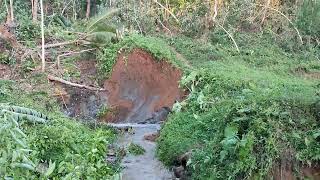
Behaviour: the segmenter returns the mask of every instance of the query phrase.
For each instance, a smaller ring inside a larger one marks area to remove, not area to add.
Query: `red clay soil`
[[[163,107],[167,107],[171,108],[173,104],[181,99],[184,93],[179,87],[178,81],[181,79],[182,72],[165,61],[157,61],[151,54],[139,49],[134,49],[131,53],[127,54],[123,53],[119,55],[116,63],[113,68],[111,76],[104,84],[104,88],[108,90],[107,94],[109,107],[111,107],[111,112],[102,120],[109,122],[124,122],[137,123],[152,117],[152,114]]]

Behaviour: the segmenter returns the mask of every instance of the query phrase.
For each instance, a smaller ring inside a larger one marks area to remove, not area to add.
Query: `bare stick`
[[[171,30],[164,25],[161,21],[160,19],[157,19],[164,29],[165,29],[170,32],[171,36],[172,34]]]
[[[223,29],[233,42],[238,52],[240,52],[240,51],[236,42],[230,33],[222,26],[218,23],[216,24]]]
[[[71,86],[81,88],[90,90],[95,91],[106,91],[106,90],[102,88],[98,88],[85,85],[73,83],[57,77],[50,75],[48,75],[47,79],[51,81],[55,81]]]

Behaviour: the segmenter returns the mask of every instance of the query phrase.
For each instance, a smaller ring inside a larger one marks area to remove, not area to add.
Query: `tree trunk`
[[[38,3],[38,0],[32,0],[33,4],[32,2],[33,6],[32,11],[32,21],[36,23],[38,21],[37,18]]]
[[[44,31],[44,13],[43,4],[43,0],[40,0],[41,17],[41,29],[42,45],[42,57],[41,55],[42,63],[42,72],[46,71],[45,70],[45,46]]]
[[[89,19],[90,17],[90,12],[91,0],[87,0],[87,4],[86,15],[86,19]]]
[[[213,27],[213,23],[216,18],[217,14],[218,0],[208,0],[204,3],[206,3],[206,6],[210,7],[209,8],[208,12],[205,15],[203,19],[204,28],[203,33],[200,39],[205,41],[205,43],[208,39],[208,36],[211,28]]]
[[[12,19],[10,19],[13,24],[14,21],[14,15],[13,10],[14,12],[13,7],[13,0],[10,0],[10,18]]]
[[[94,14],[92,15],[96,15],[97,13],[97,8],[96,3],[97,5],[97,0],[94,0],[93,6],[94,10]],[[91,12],[91,14],[92,14],[92,13]]]

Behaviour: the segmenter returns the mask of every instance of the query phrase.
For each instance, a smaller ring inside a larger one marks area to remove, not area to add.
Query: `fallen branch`
[[[45,48],[50,48],[63,46],[77,43],[79,41],[76,40],[74,41],[69,41],[60,43],[52,44],[48,44],[43,47]],[[38,46],[38,48],[41,48],[41,46]]]
[[[75,87],[82,88],[94,91],[106,91],[106,89],[93,87],[80,84],[73,83],[57,77],[50,75],[47,76],[48,80],[52,81],[56,81],[67,85]]]

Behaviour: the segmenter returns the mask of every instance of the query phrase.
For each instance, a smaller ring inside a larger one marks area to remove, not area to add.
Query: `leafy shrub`
[[[0,106],[4,109],[25,114],[31,114],[34,116],[44,117],[42,113],[36,113],[30,109],[20,108],[13,106],[8,106],[8,104],[19,104],[28,107],[32,107],[48,115],[49,121],[44,124],[36,124],[25,120],[25,116],[16,123],[10,119],[7,118],[6,114],[0,116],[0,131],[1,137],[6,137],[0,139],[0,151],[1,155],[0,162],[0,177],[12,177],[15,179],[43,179],[43,177],[57,179],[82,179],[86,178],[97,179],[102,179],[110,177],[114,174],[115,170],[113,167],[105,162],[105,156],[107,152],[107,145],[113,141],[114,137],[114,132],[108,128],[100,127],[92,129],[80,123],[64,117],[59,111],[59,106],[45,93],[21,93],[18,85],[0,80],[0,103],[6,103],[6,105]],[[13,137],[12,133],[18,134]],[[20,166],[17,169],[14,165]]]
[[[9,65],[14,64],[14,60],[10,55],[9,53],[5,52],[0,52],[0,64],[8,64]]]
[[[105,105],[103,105],[99,110],[97,114],[97,117],[100,118],[101,118],[108,114],[111,110]]]
[[[1,113],[0,118],[0,133],[1,137],[0,142],[0,177],[4,177],[7,178],[11,177],[17,180],[19,177],[23,177],[27,176],[31,178],[35,178],[34,174],[36,166],[34,162],[34,158],[32,156],[32,151],[29,147],[27,143],[27,137],[25,133],[21,130],[17,121],[9,114],[5,113]]]
[[[26,21],[22,21],[22,23],[20,23],[17,29],[17,36],[19,40],[30,41],[34,41],[35,39],[39,39],[41,38],[40,31],[41,33],[39,24],[36,24],[34,23],[30,20],[24,20]]]
[[[302,6],[301,4],[300,10],[297,21],[299,28],[303,30],[305,34],[313,36],[319,36],[320,32],[320,24],[319,20],[320,16],[320,4],[318,1],[314,0],[304,0]]]
[[[186,152],[193,151],[187,167],[192,174],[192,179],[262,179],[272,176],[273,168],[280,164],[282,159],[290,159],[294,169],[298,169],[303,164],[316,164],[319,160],[319,155],[320,146],[317,140],[320,127],[315,114],[315,104],[319,99],[317,87],[317,79],[308,79],[296,76],[292,70],[301,66],[305,67],[312,72],[319,72],[317,68],[319,63],[312,55],[308,60],[302,58],[304,54],[289,54],[265,38],[242,34],[236,37],[241,50],[240,54],[227,46],[221,47],[219,43],[212,45],[205,45],[186,39],[172,39],[171,44],[196,68],[184,76],[181,81],[182,86],[191,92],[185,101],[174,104],[175,113],[170,115],[160,134],[157,153],[160,159],[167,165],[172,165],[178,157]],[[213,62],[209,54],[217,54]]]
[[[31,71],[33,71],[31,70],[35,68],[37,64],[33,59],[29,58],[25,59],[22,63],[22,67],[21,68],[22,72],[21,73],[23,74]]]
[[[112,174],[113,170],[104,160],[107,150],[107,144],[111,141],[112,133],[110,130],[99,128],[94,131],[78,123],[65,119],[61,119],[46,125],[39,126],[29,129],[28,126],[25,126],[28,130],[26,134],[30,137],[29,141],[33,150],[38,153],[36,155],[38,159],[44,162],[48,162],[50,160],[57,163],[57,168],[53,173],[52,177],[67,177],[79,179],[84,178],[84,177],[98,179],[106,177]]]

